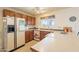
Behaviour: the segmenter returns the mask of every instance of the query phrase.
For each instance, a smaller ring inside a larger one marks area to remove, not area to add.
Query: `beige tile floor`
[[[14,51],[15,52],[31,52],[33,51],[29,48],[32,46],[38,42],[39,41],[33,40],[29,42],[25,44],[26,45]]]

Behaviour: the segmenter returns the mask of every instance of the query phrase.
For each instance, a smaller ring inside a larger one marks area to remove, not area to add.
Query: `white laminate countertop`
[[[79,41],[73,33],[61,34],[61,33],[57,31],[57,32],[52,33],[54,34],[54,37],[50,38],[47,38],[47,37],[42,40],[33,46],[31,46],[31,48],[37,51],[42,52],[77,52],[78,51],[79,53]]]

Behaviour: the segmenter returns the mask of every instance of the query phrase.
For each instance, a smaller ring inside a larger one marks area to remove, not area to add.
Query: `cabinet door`
[[[26,16],[25,21],[26,21],[26,25],[28,25],[28,16]]]
[[[15,12],[8,10],[4,9],[3,11],[3,15],[4,17],[9,16],[14,17],[15,16]]]
[[[27,31],[25,33],[25,43],[29,42],[30,40],[30,33],[31,32]]]
[[[46,37],[44,36],[46,35],[51,32],[44,31],[40,31],[40,40],[41,40]]]
[[[35,21],[36,21],[34,16],[33,18],[32,16],[32,25],[35,25]]]
[[[32,20],[30,16],[28,16],[28,25],[32,25]]]
[[[34,38],[34,31],[30,31],[30,40],[31,42]]]
[[[22,18],[26,18],[26,15],[22,15]]]
[[[10,11],[5,9],[3,11],[3,16],[6,17],[6,16],[10,16]]]
[[[15,17],[22,18],[22,14],[18,13],[15,13]]]
[[[34,16],[33,21],[33,25],[37,24],[36,23],[36,18]]]
[[[10,16],[13,17],[15,16],[15,12],[11,11],[10,12]]]
[[[26,31],[25,34],[25,43],[26,43],[33,40],[34,38],[34,31]]]

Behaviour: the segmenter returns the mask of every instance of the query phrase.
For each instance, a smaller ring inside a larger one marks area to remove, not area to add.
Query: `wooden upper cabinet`
[[[5,9],[3,11],[3,16],[6,17],[6,16],[10,16],[10,11]]]
[[[14,17],[15,16],[15,12],[8,10],[4,9],[3,11],[3,15],[4,17],[9,16]]]
[[[35,17],[32,17],[32,25],[35,25],[36,22]]]
[[[24,15],[20,13],[12,12],[14,11],[4,9],[3,12],[3,17],[9,16],[14,17],[21,18],[25,18],[27,24],[30,25],[35,25],[36,21],[35,17]]]
[[[35,21],[33,23],[35,26],[36,22],[36,18],[34,16],[33,20]]]
[[[22,15],[22,18],[26,19],[26,15]]]
[[[35,25],[36,22],[35,17],[28,16],[27,20],[28,18],[28,25]]]
[[[32,25],[32,19],[29,15],[28,18],[28,25]]]
[[[13,17],[15,16],[15,12],[11,11],[10,12],[10,16]]]
[[[28,20],[26,15],[22,15],[22,18],[24,18],[27,26],[28,23]]]
[[[28,16],[26,14],[25,19],[27,25],[28,23]]]
[[[15,13],[15,17],[20,18],[22,18],[22,14],[18,13]]]

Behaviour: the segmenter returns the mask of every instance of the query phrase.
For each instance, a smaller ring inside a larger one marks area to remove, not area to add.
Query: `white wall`
[[[67,26],[72,27],[74,32],[75,32],[76,35],[78,31],[79,33],[79,8],[69,8],[67,9],[59,11],[61,12],[56,13],[57,26],[63,26],[61,27]],[[77,17],[77,21],[75,22],[70,22],[69,19],[72,15],[73,16]]]
[[[73,31],[77,34],[77,33],[79,30],[79,8],[78,7],[74,7],[72,8],[66,8],[58,11],[57,9],[57,11],[53,11],[50,13],[45,14],[37,16],[37,25],[35,26],[39,27],[46,28],[48,27],[42,26],[40,24],[40,17],[52,15],[55,15],[56,17],[56,23],[54,27],[51,28],[62,28],[67,26],[72,27],[73,27]],[[77,17],[77,21],[75,22],[71,22],[69,21],[69,17],[71,17],[72,16],[76,16]]]

